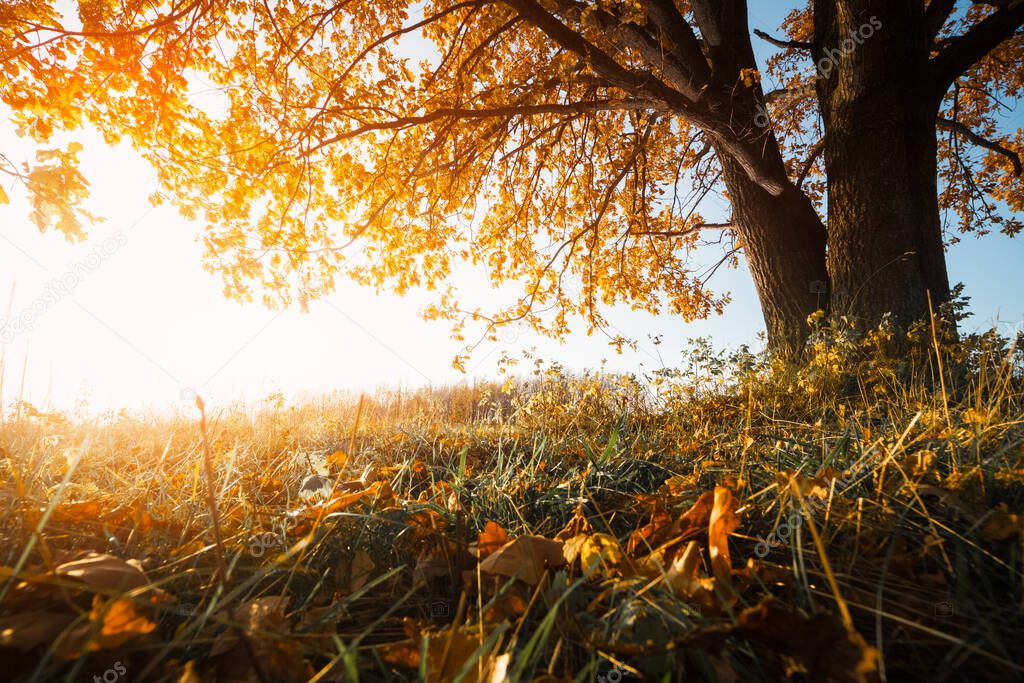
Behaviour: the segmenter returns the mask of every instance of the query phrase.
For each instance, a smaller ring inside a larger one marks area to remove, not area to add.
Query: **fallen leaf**
[[[188,660],[182,669],[180,675],[177,680],[177,683],[201,683],[201,679],[195,668],[195,660]]]
[[[632,554],[640,550],[652,551],[678,533],[678,526],[674,517],[663,509],[658,508],[653,511],[647,524],[632,532],[627,543],[627,552]]]
[[[738,617],[737,632],[764,646],[761,659],[767,666],[772,659],[778,661],[780,671],[775,674],[785,679],[798,672],[804,673],[809,680],[862,682],[877,681],[878,650],[867,644],[856,631],[850,631],[833,615],[821,611],[809,617],[791,610],[776,600],[770,599],[759,605],[743,610]]]
[[[547,568],[561,567],[565,564],[562,542],[533,535],[529,536],[521,536],[509,542],[482,560],[479,567],[481,572],[516,578],[530,585],[537,585],[542,579]]]
[[[584,575],[588,576],[599,570],[607,576],[613,575],[620,564],[624,561],[625,557],[616,539],[608,534],[598,533],[587,536],[584,540],[579,551],[580,562]]]
[[[489,520],[485,525],[484,530],[479,534],[477,543],[470,546],[470,553],[482,560],[486,557],[503,546],[510,540],[506,531],[499,525],[495,522]]]
[[[157,625],[144,616],[137,613],[131,599],[119,598],[106,602],[96,595],[90,615],[90,621],[101,626],[96,638],[89,640],[88,649],[92,651],[115,648],[131,639],[152,632]]]
[[[25,652],[29,651],[36,647],[54,642],[67,627],[77,618],[76,614],[69,612],[46,612],[26,612],[5,617],[0,617],[0,646],[13,648]]]
[[[418,556],[414,570],[414,580],[420,583],[427,583],[434,579],[453,576],[454,572],[452,561],[458,550],[454,542],[445,541],[444,545],[429,546],[422,548]]]
[[[425,650],[427,656],[426,669],[426,680],[432,683],[448,683],[454,681],[469,663],[495,627],[485,627],[482,631],[478,626],[413,633],[411,639],[377,646],[377,653],[385,662],[410,669],[421,668],[421,653]],[[470,665],[460,680],[466,683],[481,683],[506,680],[498,672],[508,665],[501,657],[490,659],[489,652],[481,652],[474,666]]]
[[[577,506],[572,517],[566,524],[555,536],[555,540],[561,541],[565,541],[581,534],[589,534],[591,531],[591,526],[585,515],[581,506]]]
[[[139,566],[111,555],[91,553],[84,558],[58,565],[54,571],[55,576],[80,581],[90,587],[113,592],[125,592],[149,585],[149,580]]]
[[[714,502],[709,521],[709,549],[711,560],[712,570],[716,579],[722,584],[729,585],[731,576],[731,562],[728,544],[728,536],[739,527],[739,520],[735,514],[737,504],[730,491],[726,487],[716,486],[714,493]]]
[[[348,460],[348,456],[346,452],[340,449],[333,452],[327,456],[326,461],[328,467],[337,470],[343,469]]]
[[[360,549],[356,551],[352,559],[350,569],[350,577],[349,589],[351,593],[355,593],[365,585],[371,577],[376,565],[365,550]]]
[[[314,673],[310,664],[305,660],[299,647],[294,641],[285,637],[291,633],[289,620],[285,614],[290,601],[287,595],[262,596],[238,606],[232,612],[232,619],[240,626],[220,633],[215,640],[208,656],[215,671],[215,680],[255,680],[254,666],[259,666],[264,678],[282,683],[297,683],[308,680]],[[243,633],[248,643],[243,643],[241,639]]]

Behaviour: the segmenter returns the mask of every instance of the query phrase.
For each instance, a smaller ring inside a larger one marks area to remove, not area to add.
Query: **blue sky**
[[[311,305],[308,314],[293,310],[276,312],[223,299],[218,278],[201,270],[198,237],[201,225],[185,220],[169,207],[151,208],[146,199],[155,186],[153,171],[130,148],[108,148],[97,135],[86,132],[83,170],[92,183],[92,207],[106,218],[81,245],[67,244],[57,233],[39,234],[27,219],[29,211],[24,199],[11,187],[12,204],[0,207],[0,316],[6,311],[9,296],[14,316],[45,296],[49,282],[67,277],[74,290],[47,304],[31,325],[3,347],[3,403],[8,404],[20,396],[38,406],[72,410],[79,406],[92,412],[128,406],[139,408],[188,407],[189,388],[196,388],[214,405],[240,400],[254,402],[276,390],[291,396],[386,386],[418,386],[495,377],[495,362],[502,353],[534,349],[538,356],[579,370],[605,364],[605,368],[642,373],[677,363],[687,338],[709,335],[720,348],[756,343],[764,324],[746,268],[719,271],[712,284],[715,291],[729,291],[733,299],[722,316],[687,324],[678,319],[615,309],[610,316],[613,329],[639,341],[638,349],[619,355],[598,335],[574,334],[563,345],[517,330],[479,348],[466,376],[451,370],[450,361],[462,346],[450,339],[445,324],[423,322],[417,312],[432,299],[419,293],[402,298],[376,294],[343,281],[334,295]],[[1024,320],[1024,305],[1018,296],[1024,241],[992,235],[981,239],[967,238],[949,250],[950,279],[967,283],[975,317],[967,327],[989,327],[994,319]],[[773,31],[789,6],[775,2],[752,2],[751,27]],[[29,158],[32,151],[7,125],[0,125],[0,147],[13,158]],[[492,294],[471,282],[466,297],[484,302]],[[1019,104],[1006,126],[1024,126],[1024,106]],[[762,64],[770,46],[754,39]],[[661,346],[650,343],[650,336],[661,336]]]

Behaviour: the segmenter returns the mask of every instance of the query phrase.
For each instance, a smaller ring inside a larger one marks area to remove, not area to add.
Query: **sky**
[[[106,220],[89,228],[86,241],[71,245],[57,232],[40,233],[30,222],[26,200],[13,184],[6,187],[12,203],[0,206],[0,316],[32,321],[12,337],[7,333],[2,349],[2,403],[7,406],[20,398],[41,409],[89,414],[129,407],[136,411],[187,409],[196,391],[210,404],[255,403],[275,391],[293,399],[339,390],[354,391],[495,379],[499,356],[533,349],[536,355],[578,371],[603,365],[610,370],[642,373],[679,364],[686,340],[706,335],[721,349],[747,343],[759,348],[763,321],[747,269],[720,270],[712,282],[714,290],[731,292],[732,301],[721,316],[691,323],[619,309],[610,312],[611,331],[639,340],[637,349],[618,354],[601,335],[572,334],[563,344],[520,330],[506,331],[497,342],[483,342],[467,365],[466,375],[451,369],[451,359],[463,346],[450,338],[446,323],[422,321],[418,312],[432,301],[430,294],[414,293],[402,298],[374,292],[341,279],[334,295],[310,304],[309,310],[270,311],[258,303],[244,304],[223,298],[220,278],[201,269],[200,224],[183,219],[171,206],[152,208],[146,198],[156,188],[154,170],[127,146],[110,147],[89,130],[76,137],[85,143],[81,169],[91,183],[90,206]],[[1024,304],[1019,296],[1024,240],[992,235],[979,239],[967,237],[947,253],[951,282],[966,282],[974,316],[967,330],[1024,319]],[[787,8],[785,3],[751,2],[751,28],[775,29]],[[11,158],[30,159],[33,149],[5,123],[0,124],[0,148]],[[469,295],[485,302],[490,294],[483,283],[468,282]],[[1009,123],[1024,125],[1024,105],[1018,103]],[[761,65],[769,48],[755,39]]]

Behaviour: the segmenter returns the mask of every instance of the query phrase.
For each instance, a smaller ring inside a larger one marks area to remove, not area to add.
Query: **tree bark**
[[[806,318],[818,309],[828,311],[828,276],[826,268],[826,230],[809,199],[792,184],[788,184],[782,196],[773,196],[754,183],[733,160],[723,156],[723,174],[732,205],[733,219],[741,238],[747,263],[752,275],[764,317],[770,351],[775,355],[794,361],[801,357],[810,329]]]
[[[764,95],[759,86],[749,87],[741,85],[743,69],[757,69],[750,37],[745,0],[695,0],[691,3],[711,67],[711,81],[703,92],[702,100],[719,119],[730,121],[729,130],[736,144],[755,151],[756,177],[716,134],[708,134],[721,164],[736,227],[742,241],[744,254],[755,284],[765,321],[769,349],[774,354],[794,361],[802,355],[810,329],[806,318],[818,309],[828,310],[825,227],[808,197],[789,180],[778,142],[766,116]],[[763,179],[768,177],[782,192],[769,192]]]
[[[899,328],[929,317],[929,296],[936,307],[950,297],[937,195],[935,126],[939,102],[928,86],[929,37],[922,4],[887,0],[817,0],[815,4],[815,62],[818,68],[817,91],[825,128],[824,160],[828,179],[828,267],[831,285],[831,315],[848,317],[863,329],[874,326],[888,313]]]

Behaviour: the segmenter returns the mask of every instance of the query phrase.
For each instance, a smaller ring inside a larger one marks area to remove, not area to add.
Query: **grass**
[[[582,681],[655,680],[1014,680],[1024,676],[1018,644],[1024,633],[1022,482],[1024,478],[1024,353],[994,334],[952,341],[923,327],[898,343],[883,328],[863,338],[821,329],[808,364],[797,371],[748,353],[720,354],[699,342],[682,369],[644,378],[595,373],[578,376],[541,363],[527,379],[288,404],[278,395],[254,410],[227,408],[175,417],[140,419],[124,413],[77,423],[25,407],[2,428],[0,499],[0,664],[9,680],[320,681],[451,680]],[[331,491],[309,500],[298,495],[303,481],[322,474]]]

